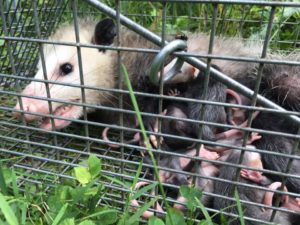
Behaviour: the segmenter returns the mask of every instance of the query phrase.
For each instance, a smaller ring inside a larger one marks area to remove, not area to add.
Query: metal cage
[[[80,1],[79,8],[77,1],[28,1],[16,0],[0,1],[1,24],[0,29],[0,84],[1,102],[0,137],[1,143],[0,152],[1,160],[6,166],[14,168],[18,176],[19,186],[23,187],[26,182],[35,185],[41,184],[51,188],[65,179],[74,179],[72,169],[83,163],[91,153],[102,159],[103,174],[128,182],[132,182],[138,167],[143,158],[140,154],[146,147],[126,144],[126,131],[137,132],[137,128],[128,127],[124,121],[124,115],[135,114],[133,110],[124,109],[122,96],[129,92],[120,88],[108,89],[86,86],[83,79],[75,88],[81,89],[82,96],[89,88],[113,93],[120,97],[115,107],[89,105],[84,102],[76,104],[83,107],[84,114],[82,119],[71,119],[72,124],[61,130],[46,131],[38,127],[36,123],[28,123],[24,119],[19,120],[12,116],[16,100],[22,97],[21,90],[31,81],[45,82],[47,88],[50,83],[48,79],[36,80],[34,76],[39,57],[44,59],[42,45],[51,44],[76,46],[78,53],[82,47],[96,48],[79,43],[53,43],[47,39],[59,24],[74,21],[74,29],[77,36],[80,31],[76,25],[79,17],[84,17],[88,14],[98,18],[111,17],[116,21],[118,32],[122,25],[160,47],[158,50],[120,46],[106,48],[112,51],[134,51],[157,55],[168,44],[165,37],[188,32],[207,32],[210,36],[210,50],[205,54],[192,54],[188,52],[172,52],[174,57],[179,58],[208,73],[211,71],[211,77],[251,99],[249,106],[238,106],[234,104],[212,102],[202,98],[199,102],[205,105],[218,105],[228,107],[240,107],[251,112],[257,111],[274,113],[299,127],[299,112],[286,110],[265,97],[256,90],[251,90],[230,78],[230,75],[219,72],[209,66],[212,59],[221,59],[229,62],[238,61],[257,64],[257,75],[256,87],[259,87],[264,65],[270,64],[296,67],[300,66],[297,58],[277,59],[267,58],[269,50],[283,54],[292,52],[296,54],[300,44],[300,4],[292,2],[248,1],[207,1],[203,0],[185,1],[177,0],[137,1],[133,0],[123,1],[100,1],[90,0]],[[299,128],[296,133],[276,132],[251,128],[251,118],[244,131],[242,146],[230,146],[241,153],[240,164],[244,153],[250,151],[265,154],[274,154],[288,159],[288,166],[280,171],[272,171],[268,169],[258,170],[266,174],[275,174],[284,185],[288,176],[300,180],[300,174],[290,173],[292,162],[299,164]],[[213,48],[215,36],[237,37],[241,40],[250,40],[262,43],[263,48],[259,57],[240,57],[232,55],[214,55]],[[288,155],[286,151],[273,153],[264,149],[249,149],[246,145],[246,140],[253,131],[263,135],[282,136],[293,140],[293,146]],[[107,192],[99,202],[109,202],[122,212],[125,202],[125,196],[131,191],[110,180],[98,181],[110,188],[111,192]],[[85,107],[91,107],[107,112],[118,112],[120,125],[89,120]],[[255,221],[259,224],[272,222],[278,210],[296,214],[278,205],[262,206],[262,202],[252,202],[241,197],[242,205],[250,204],[259,207],[273,208],[272,217],[262,219],[245,217],[245,221]],[[215,176],[205,177],[214,182],[232,183],[256,190],[268,190],[267,187],[255,184],[251,185],[239,182],[239,175],[230,181]],[[199,150],[201,144],[212,146],[220,145],[220,143],[203,139],[201,129],[206,123],[203,119],[203,113],[198,113],[200,126],[198,139],[194,141]],[[168,204],[177,203],[178,185],[164,182]],[[153,165],[145,163],[139,180],[151,183],[157,179],[153,175]],[[169,157],[194,158],[184,153],[161,150],[158,143],[158,148],[153,150],[154,156]],[[157,94],[137,92],[135,96],[149,96],[162,102],[176,97],[163,96],[162,81],[158,84],[161,88]],[[114,138],[109,141],[101,139],[101,132],[106,126],[115,130]],[[220,166],[225,170],[230,163],[194,157],[195,162],[205,162]],[[195,178],[200,175],[193,171],[177,171],[171,168],[162,168],[170,173],[181,173]],[[224,196],[211,192],[204,192],[205,195],[218,199],[231,199],[234,205],[235,199],[230,196]],[[162,119],[165,115],[142,112],[146,115]],[[288,192],[291,198],[300,198],[300,193]],[[229,124],[213,124],[225,129],[231,129]],[[164,136],[159,129],[157,133],[148,131],[149,135]],[[108,143],[121,145],[119,149],[109,148]],[[220,211],[209,206],[207,210],[212,214]],[[59,100],[46,98],[50,105]],[[225,211],[223,213],[233,218],[237,216]],[[246,166],[235,164],[239,171]],[[52,121],[57,117],[53,115],[48,115]],[[132,7],[138,8],[135,12],[130,11]],[[162,195],[157,188],[155,194]],[[181,9],[182,14],[178,14],[177,8]],[[161,105],[158,111],[164,111]],[[154,197],[152,192],[148,197]],[[27,113],[21,109],[21,113]],[[185,139],[179,136],[179,140]],[[276,191],[282,193],[282,189]],[[140,199],[141,205],[144,199]],[[194,220],[200,221],[200,217]]]

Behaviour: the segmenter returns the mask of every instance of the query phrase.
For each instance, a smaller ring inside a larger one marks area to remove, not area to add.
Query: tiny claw
[[[172,174],[168,171],[162,170],[162,168],[159,172],[159,181],[163,183],[167,182],[170,178]]]
[[[169,96],[176,96],[180,95],[180,91],[176,88],[172,89],[170,89],[168,93]]]
[[[262,182],[263,178],[262,174],[260,172],[246,169],[243,169],[240,171],[240,175],[244,178],[251,181],[256,183],[259,184]]]
[[[155,135],[150,135],[149,138],[150,142],[152,145],[152,147],[153,145],[155,149],[156,147],[157,149],[158,145],[157,139]]]
[[[256,141],[261,139],[263,137],[256,132],[252,132],[248,140],[247,141],[248,146],[249,145]]]
[[[219,158],[220,156],[217,152],[213,152],[206,149],[203,144],[202,144],[200,148],[199,155],[200,157],[211,160],[215,160]]]

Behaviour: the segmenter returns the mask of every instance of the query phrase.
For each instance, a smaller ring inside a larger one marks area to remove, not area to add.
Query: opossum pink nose
[[[29,122],[30,121],[36,120],[38,117],[38,116],[30,114],[28,114],[25,112],[35,113],[39,112],[38,107],[37,108],[36,104],[30,104],[28,105],[24,105],[24,112],[25,110],[24,116],[25,120]]]
[[[26,112],[35,113],[41,113],[41,108],[39,107],[40,103],[39,105],[36,101],[30,102],[32,101],[26,101],[24,98],[23,102],[24,118],[27,122],[29,122],[35,120],[39,118],[39,116],[26,113]],[[13,112],[13,116],[17,117],[21,117],[22,113],[20,112]],[[17,110],[21,110],[19,102],[15,107],[14,109]]]

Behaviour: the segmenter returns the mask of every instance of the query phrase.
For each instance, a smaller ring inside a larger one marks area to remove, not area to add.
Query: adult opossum
[[[115,88],[117,85],[118,64],[117,63],[117,52],[112,50],[102,50],[82,47],[81,52],[83,76],[85,85],[89,86],[105,88]],[[53,81],[79,85],[80,81],[77,50],[75,46],[55,45],[44,45],[46,73],[48,80]],[[115,26],[111,19],[105,19],[97,23],[90,19],[83,19],[79,21],[79,39],[81,43],[86,44],[114,45]],[[148,75],[149,70],[154,54],[148,54],[136,52],[123,51],[121,54],[121,60],[127,69],[134,87],[139,87],[138,91],[143,91],[147,83],[143,85],[138,84],[140,77]],[[242,42],[235,39],[216,38],[213,53],[217,55],[231,55],[243,57],[248,56],[258,56],[260,52],[261,47],[249,46]],[[66,86],[63,84],[49,84],[50,98],[64,101],[82,103],[82,98],[81,88]],[[35,113],[50,114],[49,110],[48,101],[40,99],[35,99],[26,97],[22,97],[23,108],[25,112],[24,115],[25,121],[41,120],[43,116],[28,114],[26,112]],[[243,74],[255,67],[255,63],[219,60],[214,60],[213,63],[220,67],[225,74],[229,74],[233,77]],[[120,46],[143,48],[158,49],[158,47],[136,34],[126,29],[121,29],[120,40]],[[77,119],[83,115],[83,107],[64,103],[52,101],[52,107],[53,115],[60,116],[69,119]],[[101,105],[111,104],[117,101],[113,94],[105,92],[89,89],[85,89],[85,100],[86,104]],[[207,35],[199,34],[194,34],[188,37],[188,52],[207,53],[209,43],[209,39]],[[73,25],[67,25],[60,28],[48,39],[52,41],[65,42],[76,42],[75,34]],[[23,90],[22,94],[37,97],[47,97],[45,84],[42,82],[33,81]],[[70,125],[70,121],[54,119],[56,130]],[[44,79],[41,60],[40,60],[35,78],[43,81]],[[49,119],[42,119],[41,127],[48,130],[53,129]],[[14,109],[20,110],[20,105],[18,102]],[[90,108],[87,108],[87,113],[94,110]],[[147,105],[147,102],[141,102],[142,105]],[[18,112],[14,115],[21,116]]]

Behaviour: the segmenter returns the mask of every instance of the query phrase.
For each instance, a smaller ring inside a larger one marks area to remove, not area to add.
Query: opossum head
[[[23,107],[24,113],[24,117],[26,121],[42,120],[40,127],[48,130],[52,129],[51,121],[49,117],[44,117],[51,113],[56,116],[60,116],[69,119],[77,119],[83,115],[83,107],[78,105],[70,104],[73,103],[82,103],[82,89],[77,85],[81,84],[79,60],[77,46],[55,45],[46,45],[43,47],[45,66],[45,71],[41,60],[38,65],[38,70],[34,78],[41,81],[33,81],[23,90],[22,94],[28,97],[21,97],[22,101],[21,107],[19,101],[14,108],[19,110]],[[84,85],[103,88],[113,88],[115,84],[114,69],[115,58],[112,51],[107,51],[91,48],[81,47],[80,52],[82,64],[82,76]],[[80,43],[89,44],[110,45],[113,41],[116,31],[113,21],[109,19],[105,19],[96,24],[90,20],[79,21],[79,37]],[[53,36],[49,38],[51,41],[76,43],[75,31],[73,25],[64,26],[57,30]],[[101,91],[85,88],[84,91],[85,99],[85,103],[96,105],[102,104],[109,99],[109,94]],[[68,126],[71,122],[66,120],[58,119],[54,119],[55,128],[58,129]],[[63,101],[61,102],[51,101],[51,111],[47,99],[47,84],[51,100]],[[59,84],[45,83],[46,79],[51,82],[60,82]],[[45,116],[41,115],[29,114],[28,113],[46,114]],[[16,111],[15,115],[19,116],[22,114]],[[93,109],[86,107],[87,111],[91,111]],[[74,86],[65,86],[70,84]],[[38,98],[29,98],[31,96]]]

